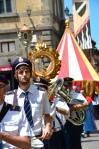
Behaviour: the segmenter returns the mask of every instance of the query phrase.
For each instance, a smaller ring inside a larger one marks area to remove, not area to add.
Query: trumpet
[[[55,96],[59,96],[70,106],[73,104],[77,104],[78,102],[82,102],[80,101],[79,101],[70,97],[68,94],[67,90],[66,90],[64,85],[64,81],[63,79],[59,79],[57,80],[48,87],[48,94],[50,99],[51,95]],[[85,109],[81,108],[82,109],[72,110],[70,112],[70,117],[68,119],[72,124],[80,126],[78,125],[82,125],[85,119]]]

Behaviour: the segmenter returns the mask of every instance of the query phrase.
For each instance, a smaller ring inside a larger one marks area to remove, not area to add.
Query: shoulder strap
[[[5,101],[4,104],[0,113],[0,123],[10,108],[11,105],[6,103]]]
[[[60,123],[61,129],[63,129],[63,125],[60,119],[57,115],[58,114],[55,115],[59,123]]]
[[[15,106],[19,105],[18,104],[17,97],[17,89],[14,90],[14,91],[13,104]]]

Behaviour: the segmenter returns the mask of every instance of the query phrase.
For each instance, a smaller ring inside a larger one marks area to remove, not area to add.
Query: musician
[[[67,149],[66,144],[66,132],[64,128],[64,124],[66,123],[66,119],[68,118],[70,113],[69,108],[66,102],[61,99],[61,97],[57,95],[52,102],[51,108],[52,110],[51,115],[53,118],[52,127],[53,125],[53,132],[52,136],[48,142],[48,149]]]
[[[44,143],[46,144],[45,149],[66,149],[66,135],[64,129],[64,125],[66,121],[67,117],[69,117],[70,112],[69,109],[69,108],[66,102],[62,99],[61,98],[59,95],[56,95],[54,98],[53,94],[50,98],[51,109],[51,113],[50,114],[53,119],[52,122],[52,135],[50,139],[45,141]],[[33,80],[34,84],[38,86],[38,88],[41,87],[41,88],[47,90],[48,92],[48,86],[50,85],[49,81],[44,78],[40,77],[40,78],[35,77],[37,78],[33,78]]]
[[[67,139],[68,137],[67,142],[68,149],[82,149],[81,142],[81,134],[83,130],[83,125],[78,126],[76,125],[75,125],[69,121],[67,120],[65,127],[66,127],[67,133]],[[77,99],[81,100],[81,103],[69,105],[70,107],[70,111],[73,110],[75,110],[86,107],[88,104],[86,100],[82,94],[81,93],[77,93],[74,91],[72,89],[73,78],[66,77],[68,78],[64,78],[64,84],[68,92],[69,96],[73,99],[77,98]]]
[[[4,75],[0,75],[0,146],[1,144],[0,149],[16,149],[20,148],[25,149],[30,149],[31,145],[30,140],[30,136],[34,135],[33,134],[31,129],[30,126],[29,126],[24,112],[23,109],[18,106],[14,107],[13,105],[8,104],[5,102],[4,101],[4,97],[6,92],[6,88],[8,84],[8,81]]]
[[[17,100],[17,104],[22,107],[24,106],[25,100],[25,95],[24,97],[23,93],[28,92],[28,99],[30,103],[32,116],[32,128],[34,133],[36,137],[40,137],[41,135],[42,140],[47,139],[51,136],[51,124],[50,109],[50,105],[49,103],[47,94],[45,90],[42,90],[42,88],[38,88],[36,85],[32,84],[31,83],[32,69],[32,65],[30,61],[26,58],[22,57],[19,57],[14,61],[12,65],[15,78],[17,80],[18,84],[18,89],[14,92],[16,93],[11,93],[11,94],[6,96],[5,100],[11,103],[16,102]],[[44,117],[45,121],[45,127],[42,131],[42,117]],[[15,96],[16,98],[17,96],[16,101],[13,101],[13,97]],[[25,108],[24,109],[25,111]]]

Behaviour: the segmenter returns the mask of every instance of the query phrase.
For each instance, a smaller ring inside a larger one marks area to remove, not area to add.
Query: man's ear
[[[18,79],[18,77],[17,72],[15,72],[14,77],[17,81]]]

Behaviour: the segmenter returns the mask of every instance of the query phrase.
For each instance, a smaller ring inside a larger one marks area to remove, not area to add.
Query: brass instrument
[[[61,79],[56,80],[55,82],[51,83],[51,84],[48,88],[48,94],[49,100],[52,95],[54,96],[57,94],[58,90],[60,90],[63,84],[63,80]]]
[[[64,82],[64,80],[63,79],[59,79],[57,80],[50,86],[49,87],[49,91],[48,89],[49,94],[49,98],[51,95],[58,96],[59,96],[68,104],[70,105],[68,106],[71,106],[73,102],[74,105],[76,101],[77,100],[73,101],[73,100],[68,94],[68,93],[63,84]],[[85,119],[85,110],[81,108],[82,109],[77,110],[79,109],[75,110],[71,110],[70,113],[70,117],[68,119],[72,124],[77,125],[82,125]],[[79,100],[78,102],[80,102]]]

